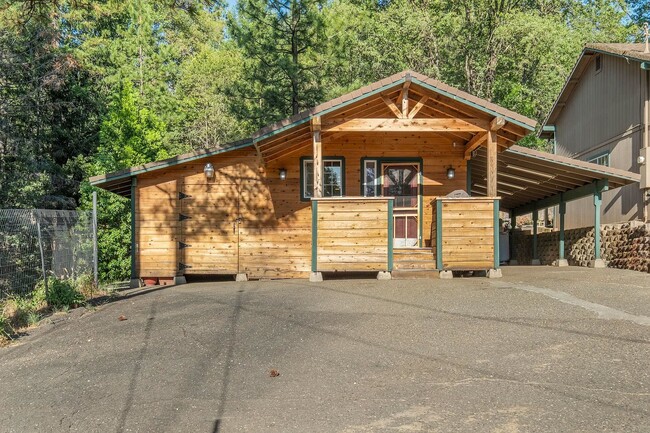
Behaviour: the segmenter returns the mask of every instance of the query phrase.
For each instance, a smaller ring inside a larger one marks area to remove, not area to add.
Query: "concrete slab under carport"
[[[650,347],[649,326],[641,324],[650,313],[650,275],[611,269],[508,267],[502,279],[458,278],[451,280],[333,280],[315,284],[297,280],[197,283],[159,289],[140,289],[83,317],[40,328],[11,348],[0,350],[2,392],[0,396],[0,425],[8,431],[218,431],[313,432],[426,431],[458,432],[475,431],[611,431],[644,432],[650,430]],[[629,314],[619,319],[567,302],[574,298]],[[276,369],[281,375],[270,378],[270,369]]]

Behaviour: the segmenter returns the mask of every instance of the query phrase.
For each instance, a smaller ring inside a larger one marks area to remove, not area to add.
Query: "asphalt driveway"
[[[157,290],[137,290],[125,298],[78,317],[42,327],[16,344],[0,350],[0,431],[40,431],[119,432],[123,431],[242,432],[644,432],[650,431],[650,275],[611,269],[505,267],[503,279],[409,280],[405,281],[337,280],[314,284],[302,281],[271,281],[198,283]]]

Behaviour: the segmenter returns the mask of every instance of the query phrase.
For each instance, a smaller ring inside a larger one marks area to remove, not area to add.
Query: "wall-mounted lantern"
[[[206,164],[204,167],[204,173],[207,179],[211,179],[214,177],[215,173],[215,171],[213,165],[210,163],[206,163]]]
[[[287,176],[287,170],[283,168],[282,167],[279,171],[279,176],[280,180],[285,181]]]
[[[446,171],[447,179],[449,179],[450,180],[455,178],[455,169],[451,166],[447,168],[447,173]]]

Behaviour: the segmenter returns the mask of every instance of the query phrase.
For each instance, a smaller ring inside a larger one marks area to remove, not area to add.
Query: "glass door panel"
[[[420,168],[419,164],[407,163],[400,164],[383,164],[382,169],[383,173],[382,182],[382,196],[395,196],[394,209],[394,247],[417,247],[419,243],[419,172]]]

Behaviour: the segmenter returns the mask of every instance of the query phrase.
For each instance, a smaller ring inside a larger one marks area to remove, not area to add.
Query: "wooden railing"
[[[499,198],[487,198],[470,197],[466,198],[438,198],[433,201],[433,219],[431,229],[432,247],[435,253],[436,267],[440,270],[478,270],[497,269],[499,265]]]
[[[393,197],[329,197],[312,199],[312,272],[378,271],[393,271]]]

